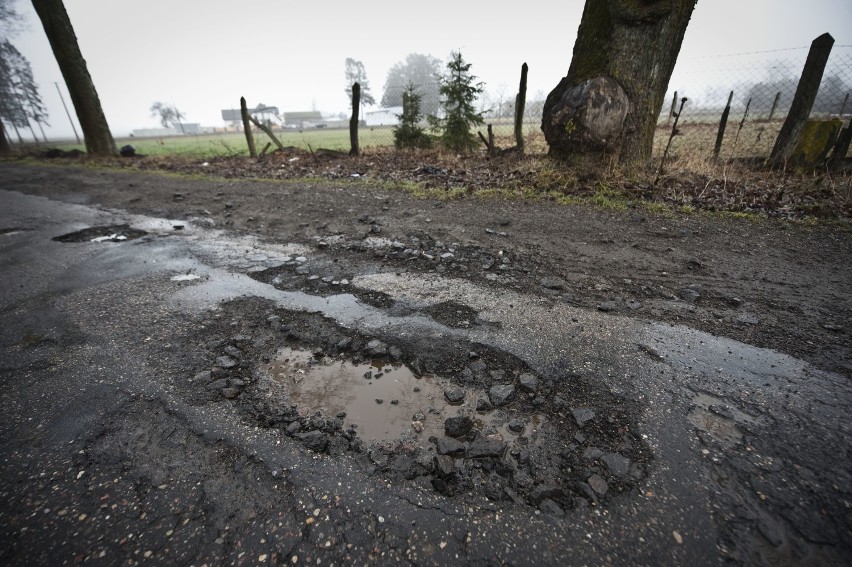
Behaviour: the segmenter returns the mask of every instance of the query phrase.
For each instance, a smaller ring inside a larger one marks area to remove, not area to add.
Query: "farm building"
[[[364,119],[367,126],[393,126],[399,124],[399,120],[398,115],[402,115],[402,106],[396,107],[382,108],[364,113]]]

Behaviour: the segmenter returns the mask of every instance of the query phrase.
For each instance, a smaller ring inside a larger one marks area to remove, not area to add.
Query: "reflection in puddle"
[[[726,446],[731,447],[736,445],[742,441],[743,436],[736,424],[740,424],[753,426],[763,423],[762,417],[755,417],[741,411],[724,400],[705,393],[697,393],[693,398],[693,408],[687,416],[691,423],[699,429],[707,433]]]
[[[431,436],[444,437],[444,420],[457,415],[471,415],[479,431],[510,441],[519,434],[529,434],[540,425],[536,418],[526,425],[525,431],[511,431],[507,425],[507,417],[504,411],[475,412],[476,400],[486,396],[481,390],[468,389],[464,403],[457,406],[448,404],[444,397],[444,390],[451,385],[449,381],[429,375],[418,377],[404,365],[378,360],[357,364],[347,360],[335,360],[327,357],[317,358],[310,352],[286,347],[279,350],[274,360],[261,369],[284,388],[291,402],[299,406],[300,413],[311,413],[319,411],[328,416],[345,414],[344,423],[357,425],[358,436],[365,440],[394,440],[405,434],[416,434],[423,442]]]

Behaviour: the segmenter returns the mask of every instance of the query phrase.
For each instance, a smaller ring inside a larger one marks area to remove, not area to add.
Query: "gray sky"
[[[374,98],[380,101],[387,70],[411,52],[425,53],[446,61],[452,50],[459,50],[492,94],[502,89],[513,97],[523,62],[530,64],[528,98],[550,91],[567,71],[584,1],[531,0],[506,6],[488,2],[434,0],[418,4],[373,0],[355,2],[248,0],[227,3],[208,0],[146,0],[142,3],[112,0],[64,0],[114,135],[126,136],[132,129],[158,126],[148,111],[154,101],[172,102],[187,115],[186,120],[208,126],[223,126],[219,109],[239,106],[239,96],[246,96],[250,106],[260,102],[288,111],[311,110],[346,112],[349,104],[344,94],[344,61],[349,56],[364,63]],[[675,76],[700,69],[709,56],[803,47],[825,31],[833,34],[837,45],[852,45],[852,0],[699,0],[687,32]],[[12,40],[30,61],[50,115],[49,138],[72,135],[53,82],[62,80],[41,25],[29,2],[20,0],[17,5],[29,22],[29,29]]]

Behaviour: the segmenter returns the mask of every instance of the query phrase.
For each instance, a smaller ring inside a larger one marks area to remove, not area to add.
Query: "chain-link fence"
[[[679,60],[670,82],[670,91],[659,118],[654,151],[660,154],[669,140],[674,119],[683,98],[687,99],[678,118],[678,134],[673,138],[670,154],[681,157],[714,157],[720,124],[725,108],[729,105],[726,128],[718,154],[720,158],[764,158],[769,156],[789,110],[808,54],[808,47],[773,51]],[[833,46],[811,113],[811,118],[841,118],[847,121],[852,113],[852,46]]]
[[[659,156],[669,141],[675,113],[679,111],[682,97],[687,99],[678,118],[677,134],[672,140],[669,155],[676,158],[712,158],[715,152],[720,121],[725,109],[729,104],[726,130],[717,154],[724,159],[753,157],[768,158],[788,112],[808,53],[808,47],[763,52],[680,59],[671,78],[669,92],[658,121],[654,153]],[[840,117],[847,121],[852,113],[852,46],[842,45],[832,49],[812,112],[812,117]],[[483,112],[486,124],[477,128],[485,134],[491,124],[498,147],[514,146],[515,93],[506,89],[495,91],[487,88],[477,102],[478,109]],[[361,148],[394,146],[393,130],[402,111],[401,104],[384,108],[368,107],[362,110],[359,140]],[[349,141],[348,118],[341,117],[318,124],[299,124],[292,133],[298,135],[298,145],[316,147],[346,147]],[[540,92],[535,95],[528,94],[524,114],[524,137],[528,153],[544,153],[547,149],[540,128],[544,97]],[[437,83],[415,85],[420,98],[423,115],[440,113],[440,99]]]

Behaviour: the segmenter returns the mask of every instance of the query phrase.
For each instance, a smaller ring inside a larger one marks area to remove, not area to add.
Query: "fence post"
[[[852,141],[852,124],[851,124],[842,129],[833,148],[833,153],[831,158],[829,161],[829,167],[834,170],[839,170],[843,165],[845,157],[849,150],[850,144]]]
[[[771,122],[780,100],[781,92],[777,92],[775,97],[771,108],[767,122]]]
[[[714,150],[714,158],[718,159],[722,144],[727,122],[731,108],[732,99],[734,92],[730,91],[729,97],[726,106],[723,111],[718,130]]]
[[[826,32],[813,41],[789,111],[776,141],[769,159],[770,164],[778,166],[783,165],[792,155],[800,139],[803,128],[808,118],[817,95],[825,67],[834,42],[833,37]]]
[[[351,147],[349,155],[354,156],[359,156],[358,130],[360,99],[360,84],[356,81],[352,87],[352,115],[350,121],[350,143]]]
[[[849,93],[848,92],[845,96],[839,112],[839,116],[842,117],[844,113],[849,97]]]
[[[676,105],[678,96],[678,92],[674,90],[674,93],[670,110],[667,120],[667,127],[671,122],[671,118],[674,117],[675,113]]]
[[[525,107],[528,67],[527,63],[523,63],[521,71],[521,76],[520,80],[519,91],[516,97],[515,110],[515,119],[514,130],[516,145],[520,150],[524,150],[523,125],[523,120]]]
[[[245,98],[241,96],[240,102],[241,116],[243,124],[250,155],[252,158],[256,158],[257,154],[251,129],[250,117],[247,108],[247,104]]]

